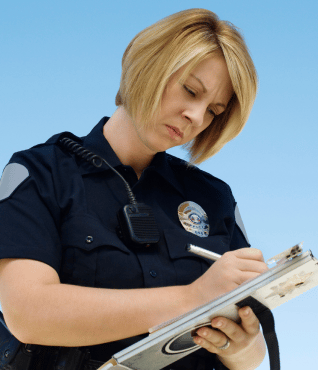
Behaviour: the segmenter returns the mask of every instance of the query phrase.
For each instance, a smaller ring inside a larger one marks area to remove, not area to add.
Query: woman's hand
[[[238,310],[241,318],[241,324],[238,324],[231,320],[224,317],[220,317],[214,318],[211,322],[212,327],[203,327],[197,330],[197,335],[194,339],[194,342],[204,348],[209,352],[217,354],[221,362],[231,370],[240,370],[255,369],[263,360],[266,353],[266,346],[259,326],[259,322],[252,310],[248,307],[244,307]],[[228,340],[229,346],[225,349],[218,349],[227,343]]]
[[[241,324],[238,324],[231,320],[224,317],[220,317],[214,318],[211,322],[212,327],[203,327],[197,330],[198,338],[201,342],[195,341],[198,344],[210,352],[217,354],[223,364],[232,370],[248,370],[255,369],[263,361],[266,351],[266,346],[261,332],[259,326],[259,321],[251,309],[247,307],[243,307],[238,311],[241,318]],[[233,251],[224,253],[220,259],[213,263],[209,269],[189,286],[192,299],[198,306],[214,299],[220,295],[230,292],[241,284],[260,275],[262,273],[268,270],[261,251],[254,248],[244,248]],[[227,342],[228,339],[230,345],[225,349],[220,349],[217,347],[223,347]],[[206,337],[202,334],[206,332]],[[248,313],[244,314],[247,309]]]
[[[220,259],[213,263],[209,269],[200,277],[188,286],[193,300],[198,306],[214,299],[218,296],[229,292],[236,288],[241,284],[248,280],[256,277],[269,269],[265,262],[261,251],[254,248],[243,248],[237,250],[224,253]]]

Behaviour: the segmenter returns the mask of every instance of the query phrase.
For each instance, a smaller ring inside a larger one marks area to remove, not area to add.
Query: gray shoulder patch
[[[241,230],[245,237],[246,240],[250,245],[247,235],[242,219],[237,205],[236,204],[235,211],[235,220],[237,224]]]
[[[16,163],[9,163],[5,168],[3,172],[2,176],[0,180],[0,201],[1,201],[9,197],[20,184],[29,176],[29,172],[27,168],[20,164]]]

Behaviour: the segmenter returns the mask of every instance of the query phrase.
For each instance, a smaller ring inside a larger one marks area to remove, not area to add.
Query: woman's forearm
[[[146,333],[150,328],[186,312],[195,307],[186,286],[176,286],[157,288],[124,290],[118,289],[111,289],[93,288],[61,284],[53,284],[39,288],[33,292],[34,296],[30,297],[23,313],[24,330],[25,336],[21,336],[20,340],[26,343],[54,346],[87,346],[110,342]]]

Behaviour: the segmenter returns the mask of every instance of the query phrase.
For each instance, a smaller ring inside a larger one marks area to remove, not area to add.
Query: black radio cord
[[[119,237],[123,239],[126,244],[139,247],[142,246],[148,246],[157,243],[160,238],[160,234],[152,208],[143,203],[138,203],[128,183],[121,174],[117,171],[103,158],[90,151],[68,137],[65,137],[60,140],[60,144],[67,150],[84,159],[93,165],[98,168],[104,163],[123,180],[125,185],[130,204],[125,205],[117,214],[117,216],[119,223]]]
[[[69,151],[82,158],[94,165],[95,167],[99,168],[102,166],[103,162],[122,179],[125,185],[130,204],[137,204],[136,199],[128,183],[120,173],[116,170],[103,158],[90,151],[79,144],[75,141],[67,137],[63,137],[60,141],[63,146]]]

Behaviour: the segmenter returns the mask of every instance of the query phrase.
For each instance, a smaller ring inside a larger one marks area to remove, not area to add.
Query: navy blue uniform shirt
[[[149,288],[190,284],[204,273],[211,265],[212,261],[185,251],[185,245],[191,243],[220,254],[233,250],[249,246],[230,187],[226,183],[195,167],[187,166],[186,162],[163,152],[156,154],[149,167],[145,169],[139,180],[131,167],[122,164],[103,135],[103,127],[109,118],[104,117],[86,137],[79,138],[69,133],[57,134],[47,141],[28,150],[15,153],[4,170],[0,184],[0,258],[23,258],[37,260],[47,264],[56,270],[62,283],[90,287],[121,289]],[[58,139],[69,136],[91,151],[104,158],[128,181],[138,201],[152,207],[160,232],[160,241],[156,244],[138,251],[129,249],[116,234],[117,212],[129,202],[123,181],[105,165],[98,168],[57,145]],[[200,205],[208,216],[210,231],[208,237],[200,237],[186,231],[180,223],[177,212],[179,204],[189,200]],[[146,334],[113,342],[89,347],[94,360],[108,361],[113,354],[146,337]],[[215,356],[203,348],[178,361],[186,369],[187,359],[200,357],[209,361],[205,367],[212,370]]]

